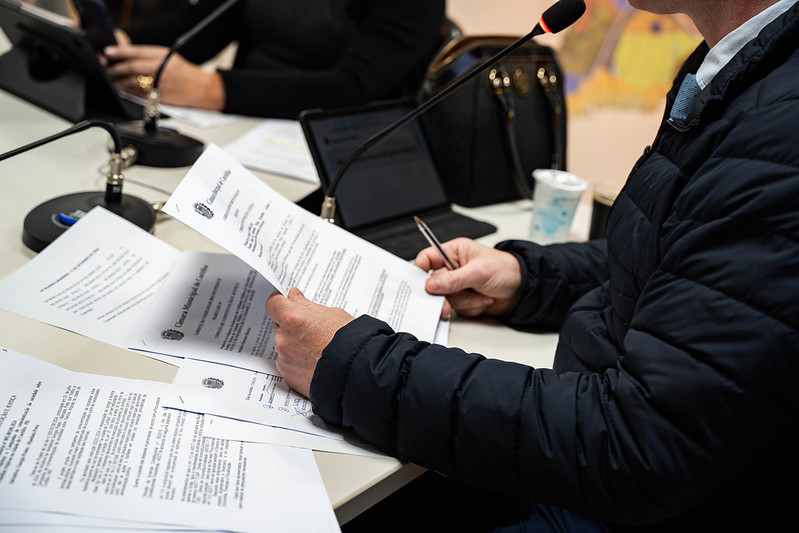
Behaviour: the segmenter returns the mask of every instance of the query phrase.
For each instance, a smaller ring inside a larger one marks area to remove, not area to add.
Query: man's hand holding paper
[[[345,311],[337,308],[328,308],[309,301],[298,288],[292,288],[286,298],[275,291],[266,302],[266,310],[275,323],[275,348],[278,354],[277,366],[281,374],[291,388],[309,398],[310,385],[316,365],[322,354],[322,350],[328,345],[337,331],[354,318]]]

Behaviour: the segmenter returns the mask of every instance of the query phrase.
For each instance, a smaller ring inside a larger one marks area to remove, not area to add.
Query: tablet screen
[[[419,124],[414,120],[395,131],[360,156],[343,175],[335,193],[338,217],[345,228],[355,230],[418,214],[436,207],[449,205]],[[327,186],[339,167],[362,142],[401,118],[414,108],[407,100],[376,103],[363,108],[325,111],[321,110],[306,111],[299,117],[323,186]]]

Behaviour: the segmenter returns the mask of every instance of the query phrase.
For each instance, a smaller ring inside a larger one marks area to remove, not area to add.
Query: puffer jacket
[[[498,245],[519,257],[524,279],[516,302],[502,320],[518,329],[543,324],[561,327],[554,369],[536,369],[417,341],[370,317],[360,317],[339,331],[320,359],[310,390],[314,410],[329,422],[348,427],[387,452],[461,480],[572,509],[603,520],[615,530],[676,531],[774,530],[768,526],[795,520],[799,413],[799,106],[799,3],[764,29],[705,88],[685,122],[663,123],[655,140],[638,161],[612,210],[606,242],[574,243],[542,247],[517,240]],[[708,49],[704,42],[684,65],[666,102],[669,109],[685,72],[695,72]]]

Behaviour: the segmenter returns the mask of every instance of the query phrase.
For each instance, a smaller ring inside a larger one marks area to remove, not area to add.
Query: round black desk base
[[[58,214],[62,213],[73,218],[79,218],[96,206],[101,206],[133,223],[147,231],[152,231],[156,216],[153,207],[148,203],[140,198],[123,194],[121,203],[106,203],[104,191],[75,193],[55,198],[41,204],[28,213],[23,224],[23,243],[37,253],[43,249],[70,227],[62,222]]]

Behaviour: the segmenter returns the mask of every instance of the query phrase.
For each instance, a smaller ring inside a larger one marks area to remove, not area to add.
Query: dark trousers
[[[563,533],[568,532],[591,533],[607,533],[608,529],[600,522],[565,509],[522,500],[500,493],[468,486],[432,472],[427,472],[418,478],[343,526],[342,533],[445,532],[451,531],[483,533]]]

